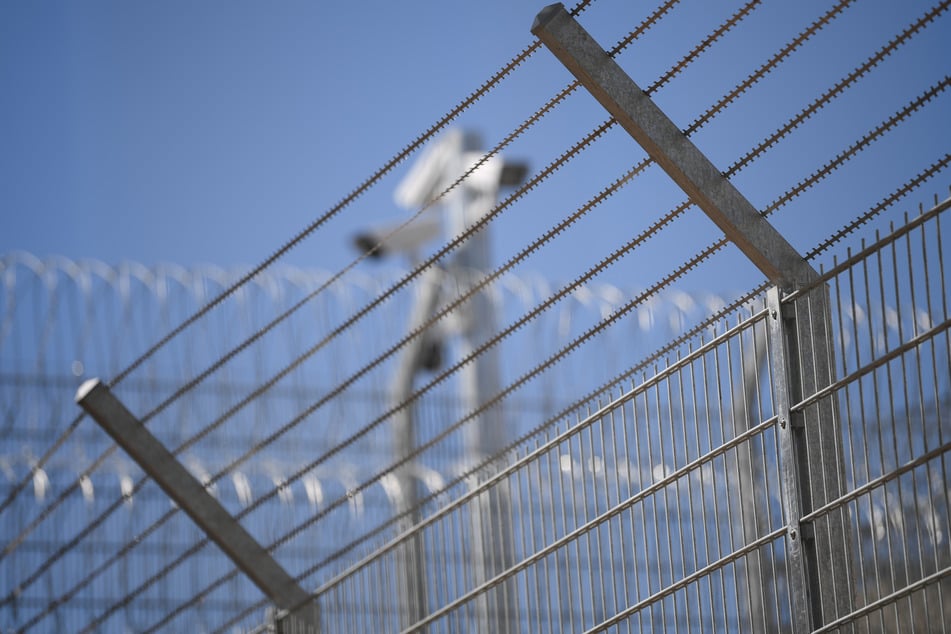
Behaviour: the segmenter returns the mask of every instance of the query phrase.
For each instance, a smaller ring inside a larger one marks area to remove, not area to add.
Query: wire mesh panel
[[[947,202],[856,251],[828,272],[834,309],[827,327],[835,334],[838,381],[833,385],[842,425],[842,466],[848,491],[805,515],[808,522],[818,522],[844,509],[848,517],[853,587],[839,590],[854,594],[854,611],[830,615],[821,631],[831,631],[840,625],[871,632],[929,632],[944,628],[951,615],[948,599],[951,552],[948,498],[948,404],[951,397],[951,356],[947,296],[949,268],[942,244],[947,244]],[[802,411],[816,402],[818,395],[808,394],[792,409]]]
[[[427,627],[435,631],[580,631],[607,624],[609,618],[635,631],[669,630],[756,629],[789,613],[781,556],[783,525],[778,482],[775,432],[765,355],[765,311],[760,307],[752,317],[710,336],[696,348],[643,376],[608,402],[514,450],[506,466],[483,472],[482,480],[428,517],[426,521],[318,591],[321,603],[331,607],[329,630],[346,631],[397,627],[399,610],[388,590],[397,580],[401,550],[414,539],[422,542],[426,558],[428,616],[407,628]],[[475,584],[465,557],[479,531],[491,532],[478,521],[481,507],[498,503],[501,497],[513,502],[511,536],[517,562],[506,568],[499,566],[489,578]]]

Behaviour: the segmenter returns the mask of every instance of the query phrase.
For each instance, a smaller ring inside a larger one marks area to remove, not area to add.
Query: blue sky
[[[350,191],[531,42],[530,25],[543,2],[493,0],[488,2],[91,2],[4,3],[0,8],[0,204],[3,208],[0,253],[18,250],[73,258],[243,266],[255,265]],[[933,3],[863,0],[852,7],[693,139],[723,169],[871,54]],[[949,72],[951,47],[945,35],[951,22],[946,12],[918,37],[734,180],[759,209]],[[822,184],[782,209],[772,221],[804,252],[951,148],[949,96],[944,94]],[[682,128],[833,3],[771,1],[760,5],[727,36],[654,98]],[[493,227],[497,261],[513,253],[625,171],[644,155],[623,131],[614,129],[534,194],[506,212]],[[659,170],[651,170],[518,270],[558,279],[574,277],[677,203],[678,193]],[[478,129],[492,145],[571,80],[547,50],[541,48],[507,80],[460,117],[458,125]],[[644,88],[744,3],[684,1],[617,59]],[[350,237],[362,227],[407,216],[391,199],[408,161],[281,260],[295,266],[337,270],[353,259]],[[640,253],[611,268],[602,279],[622,286],[643,287],[719,235],[695,209]],[[606,118],[591,97],[579,91],[514,144],[507,154],[539,169]],[[579,19],[608,48],[654,9],[654,3],[598,0]],[[743,290],[763,278],[734,252],[683,285],[720,290]],[[947,191],[947,168],[894,213]]]

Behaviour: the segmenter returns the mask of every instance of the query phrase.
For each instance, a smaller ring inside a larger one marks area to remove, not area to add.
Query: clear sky
[[[520,0],[377,2],[144,2],[55,0],[47,2],[7,2],[0,5],[0,254],[14,250],[76,258],[241,266],[256,264],[343,197],[533,40],[529,28],[543,3]],[[850,7],[797,53],[693,139],[723,169],[842,77],[935,3],[863,0]],[[944,76],[951,68],[948,12],[790,138],[734,180],[759,209]],[[815,189],[783,208],[774,222],[804,252],[951,148],[951,98],[944,92],[918,114]],[[654,98],[682,128],[834,3],[771,1],[763,2],[725,38]],[[622,130],[614,129],[566,170],[505,214],[496,228],[497,260],[516,251],[644,156]],[[674,205],[678,196],[657,170],[645,175],[520,269],[559,279],[573,277]],[[685,0],[617,59],[644,88],[744,3]],[[509,78],[459,119],[459,125],[478,129],[492,145],[571,80],[568,74],[543,47]],[[406,217],[391,199],[407,162],[282,260],[296,266],[337,270],[354,258],[349,242],[354,232],[373,223]],[[513,145],[507,154],[541,168],[605,118],[604,111],[580,91]],[[605,274],[607,282],[644,287],[718,234],[705,218],[674,226],[654,250]],[[656,4],[629,0],[596,0],[579,20],[607,48],[653,11]],[[763,277],[733,278],[749,266],[728,256],[719,267],[687,284],[742,290]],[[951,184],[947,168],[897,211],[910,209]],[[664,262],[670,244],[688,247]]]

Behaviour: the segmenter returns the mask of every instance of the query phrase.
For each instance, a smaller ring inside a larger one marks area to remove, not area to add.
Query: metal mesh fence
[[[572,81],[526,114],[486,152],[445,127],[507,80],[542,48],[537,39],[365,181],[254,268],[236,273],[5,258],[0,311],[0,423],[4,426],[0,627],[20,631],[296,631],[302,626],[280,593],[251,582],[239,553],[224,554],[151,478],[70,401],[77,382],[93,373],[200,485],[196,498],[214,499],[317,606],[321,631],[930,631],[944,629],[950,537],[946,466],[949,384],[946,203],[894,224],[897,203],[951,166],[942,107],[951,79],[942,66],[949,1],[899,6],[852,50],[837,45],[844,28],[866,35],[858,2],[685,4],[666,0],[623,20],[592,6],[592,23],[621,30],[621,40],[604,56],[657,77],[630,94],[660,102],[673,120],[694,122],[671,136],[704,138],[718,183],[743,190],[752,219],[768,219],[791,244],[818,244],[804,258],[788,245],[802,271],[833,249],[819,280],[791,293],[759,284],[748,264],[656,167],[631,144],[631,162],[607,175],[601,151],[632,142],[614,109],[610,118]],[[464,153],[407,221],[380,239],[383,246],[437,206],[462,211],[442,244],[393,277],[365,278],[358,271],[368,252],[328,276],[275,271],[275,260],[319,230],[430,140]],[[543,165],[498,201],[482,182],[494,159],[518,147]],[[573,278],[550,284],[511,274],[544,252],[570,255]],[[735,300],[670,290],[680,283],[719,284],[726,270],[752,291]],[[489,229],[506,237],[500,266],[485,271],[471,263]],[[636,292],[596,283],[610,270],[649,281]],[[533,235],[505,230],[516,207],[532,218]],[[845,238],[873,220],[881,231],[848,251]],[[611,231],[585,235],[594,210],[611,218]],[[677,38],[677,54],[655,55],[657,39]],[[433,365],[394,386],[403,366]],[[731,69],[712,87],[704,65]],[[570,10],[572,20],[596,3],[585,0]]]

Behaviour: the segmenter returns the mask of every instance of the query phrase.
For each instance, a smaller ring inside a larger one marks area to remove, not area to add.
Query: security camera
[[[461,187],[472,195],[485,195],[477,205],[471,202],[465,214],[456,214],[449,224],[450,234],[456,234],[457,225],[466,226],[488,210],[486,201],[494,198],[500,187],[512,187],[524,182],[528,169],[525,163],[503,161],[499,156],[486,156],[481,150],[482,143],[478,133],[454,128],[448,131],[425,149],[393,193],[398,206],[411,209],[417,209],[431,204],[437,196],[463,174],[471,170]],[[442,228],[439,214],[434,208],[401,228],[392,224],[369,229],[354,236],[354,243],[358,250],[375,259],[388,254],[402,252],[414,257],[425,243],[438,237]]]
[[[420,217],[402,227],[398,224],[383,225],[363,231],[354,236],[353,242],[358,250],[372,258],[377,258],[396,253],[404,253],[412,256],[419,252],[424,244],[438,237],[441,231],[441,224],[439,219],[435,217]]]
[[[458,175],[448,174],[447,170],[458,163],[459,157],[467,153],[478,151],[482,145],[480,136],[471,130],[451,129],[425,148],[399,185],[394,193],[394,199],[399,206],[406,208],[420,207],[431,202],[445,186],[450,178]]]

